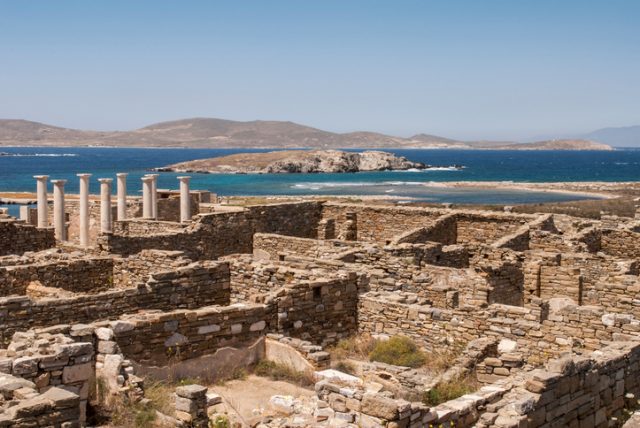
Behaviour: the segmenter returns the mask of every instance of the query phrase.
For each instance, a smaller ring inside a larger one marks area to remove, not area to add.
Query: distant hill
[[[602,143],[580,139],[559,139],[557,140],[551,140],[528,143],[515,143],[494,145],[492,144],[483,146],[483,143],[478,143],[477,148],[505,150],[612,150],[611,146]]]
[[[640,126],[629,126],[627,127],[612,127],[600,129],[581,136],[583,138],[601,142],[616,147],[640,147]]]
[[[107,132],[78,130],[65,128],[24,120],[0,120],[0,146],[116,146],[139,147],[187,147],[210,148],[309,148],[324,149],[347,148],[449,148],[472,149],[525,149],[606,150],[611,148],[587,141],[576,140],[571,144],[559,141],[520,144],[512,142],[465,142],[427,134],[418,134],[408,138],[398,137],[372,132],[363,131],[346,133],[335,133],[286,121],[248,121],[244,122],[211,118],[192,118],[158,123],[135,130]]]

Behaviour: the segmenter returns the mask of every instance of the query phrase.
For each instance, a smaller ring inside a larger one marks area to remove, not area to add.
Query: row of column
[[[80,244],[88,247],[89,239],[89,181],[91,174],[83,173],[77,175],[79,179],[79,230]],[[68,180],[52,180],[54,195],[54,205],[53,220],[56,238],[61,241],[68,240],[65,215],[65,201],[64,186]],[[143,187],[143,219],[157,219],[158,215],[157,190],[157,180],[158,174],[149,174],[142,177]],[[112,233],[112,211],[111,206],[112,184],[113,180],[109,178],[100,178],[100,221],[102,233]],[[37,181],[37,227],[42,228],[48,227],[48,216],[47,175],[33,176]],[[180,182],[180,222],[187,222],[191,220],[190,177],[186,176],[177,177]],[[126,221],[127,173],[117,173],[117,221]]]

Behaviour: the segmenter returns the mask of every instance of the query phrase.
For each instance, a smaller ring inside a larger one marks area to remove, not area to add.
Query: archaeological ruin
[[[139,407],[150,401],[146,389],[149,379],[200,378],[200,382],[176,384],[172,394],[173,412],[154,414],[158,426],[213,427],[223,399],[216,391],[215,380],[266,359],[312,375],[314,383],[305,402],[284,393],[268,400],[272,411],[258,412],[247,426],[460,427],[621,427],[638,406],[640,385],[640,218],[606,217],[596,220],[568,216],[308,200],[241,206],[218,204],[209,192],[190,190],[189,177],[178,177],[179,191],[157,190],[157,174],[143,177],[143,197],[126,196],[127,174],[118,174],[116,182],[100,178],[100,195],[89,195],[90,174],[79,174],[80,195],[65,195],[65,180],[52,180],[54,194],[48,195],[48,176],[37,176],[37,208],[22,207],[20,219],[0,214],[0,427],[89,427],[102,402],[117,398]],[[375,361],[362,361],[356,373],[345,373],[335,362],[332,350],[352,337],[369,337],[381,343],[398,336],[408,338],[429,356],[439,354],[451,356],[446,369],[439,372]],[[427,401],[442,385],[471,377],[475,389],[436,403]]]

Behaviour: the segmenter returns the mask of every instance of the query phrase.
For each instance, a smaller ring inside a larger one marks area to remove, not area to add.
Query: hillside
[[[466,142],[425,134],[420,134],[405,138],[364,131],[345,133],[335,133],[291,122],[279,121],[235,121],[211,118],[195,118],[174,121],[162,122],[131,131],[100,132],[64,128],[23,120],[0,120],[0,146],[116,146],[139,147],[185,147],[208,148],[309,148],[326,149],[349,148],[439,148],[484,149],[607,150],[611,148],[596,143],[578,140],[568,143],[564,140],[522,144],[510,142]]]
[[[636,126],[620,127],[612,127],[600,129],[584,135],[581,137],[584,138],[594,140],[616,147],[640,147],[640,125]]]
[[[286,150],[262,153],[242,153],[219,157],[183,162],[156,169],[161,171],[211,173],[337,173],[369,171],[423,169],[428,167],[420,162],[412,162],[403,157],[399,157],[387,152],[377,151],[366,151],[358,153],[335,150],[315,150],[311,151],[301,150]]]
[[[591,150],[613,150],[609,145],[587,140],[565,139],[559,140],[552,140],[527,143],[511,143],[495,145],[483,145],[483,143],[478,143],[477,148],[496,150]]]

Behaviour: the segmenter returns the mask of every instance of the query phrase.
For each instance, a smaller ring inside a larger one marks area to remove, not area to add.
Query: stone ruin
[[[218,206],[188,189],[188,177],[182,177],[178,211],[160,220],[154,177],[146,177],[143,199],[120,197],[112,207],[110,182],[103,181],[100,211],[89,205],[86,185],[81,192],[78,215],[59,188],[54,199],[54,228],[49,227],[46,187],[36,214],[20,220],[2,215],[0,229],[0,427],[86,426],[92,398],[98,392],[138,402],[146,401],[144,379],[186,373],[212,379],[266,358],[316,373],[315,398],[304,411],[286,396],[274,399],[284,416],[257,421],[255,426],[468,427],[606,427],[620,425],[624,414],[637,408],[640,378],[640,224],[637,219],[613,218],[600,221],[557,215],[387,206],[308,201],[231,208]],[[405,335],[428,351],[463,347],[452,367],[436,379],[410,368],[376,363],[364,364],[363,371],[386,381],[373,384],[332,369],[327,347],[356,334],[369,334],[379,339]],[[221,400],[204,386],[190,385],[175,389],[175,417],[163,416],[165,423],[176,426],[209,426],[208,410]],[[481,384],[477,391],[432,407],[406,397],[419,397],[443,379],[454,379],[462,373],[471,375]],[[100,231],[92,234],[86,227],[100,223]]]

